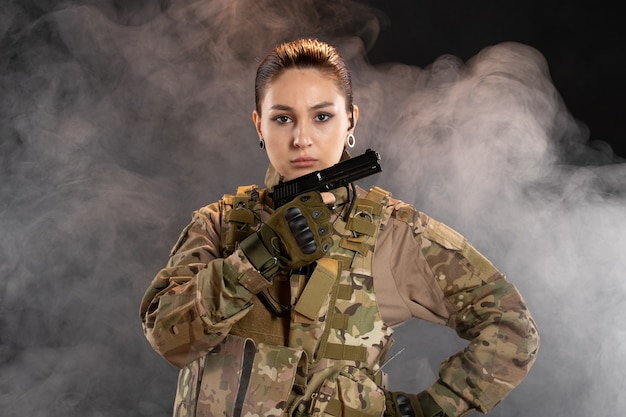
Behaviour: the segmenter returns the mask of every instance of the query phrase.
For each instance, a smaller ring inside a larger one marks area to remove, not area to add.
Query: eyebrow
[[[334,105],[334,103],[329,101],[326,101],[319,103],[311,107],[311,110],[318,110],[324,108],[329,107]],[[271,110],[281,110],[285,111],[288,110],[292,110],[292,107],[286,105],[278,104],[277,104],[270,107]]]

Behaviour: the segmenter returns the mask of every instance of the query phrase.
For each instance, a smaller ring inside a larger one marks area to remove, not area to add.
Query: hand
[[[258,232],[244,239],[240,244],[241,249],[253,265],[265,278],[270,279],[281,269],[295,269],[308,264],[324,256],[329,250],[332,244],[331,233],[332,228],[329,222],[330,212],[319,192],[310,192],[298,196],[293,200],[276,210],[264,224],[259,228]]]
[[[385,391],[386,403],[386,407],[384,417],[448,417],[430,395],[425,390],[417,395],[398,392]]]

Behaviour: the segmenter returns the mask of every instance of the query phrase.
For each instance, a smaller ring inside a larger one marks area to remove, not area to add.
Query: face
[[[261,103],[261,115],[254,110],[253,118],[259,137],[264,139],[268,158],[276,170],[287,181],[312,172],[330,167],[338,162],[342,154],[348,135],[353,132],[354,127],[350,128],[350,115],[346,109],[346,100],[342,92],[333,80],[317,69],[288,69],[268,85]],[[354,125],[358,119],[358,109],[354,107]]]

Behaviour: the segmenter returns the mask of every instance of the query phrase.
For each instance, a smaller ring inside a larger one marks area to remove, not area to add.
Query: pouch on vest
[[[223,256],[226,257],[234,252],[236,245],[255,231],[259,224],[260,217],[258,203],[262,201],[264,192],[263,190],[259,191],[256,185],[251,185],[238,187],[236,195],[224,195],[222,198],[222,208],[221,241],[220,243]]]
[[[299,416],[322,417],[349,417],[353,416],[366,417],[381,417],[385,407],[385,398],[384,393],[366,373],[354,366],[346,366],[334,375],[326,379],[318,391],[314,393],[307,413],[300,413]]]

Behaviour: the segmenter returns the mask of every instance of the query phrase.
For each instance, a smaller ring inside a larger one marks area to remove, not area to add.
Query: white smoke
[[[454,56],[442,56],[425,69],[399,64],[371,66],[364,56],[378,36],[378,12],[353,1],[105,1],[48,2],[34,0],[9,4],[0,11],[0,231],[0,407],[3,415],[60,416],[170,416],[177,373],[152,351],[143,337],[138,314],[139,302],[153,275],[164,265],[169,250],[193,210],[244,184],[262,183],[267,159],[258,149],[252,120],[254,71],[258,62],[276,42],[311,35],[337,44],[353,69],[356,102],[360,108],[356,153],[372,147],[382,154],[384,173],[362,184],[376,183],[460,231],[496,264],[522,292],[538,324],[543,339],[538,361],[527,379],[490,414],[500,416],[617,414],[626,404],[621,388],[624,384],[626,325],[618,319],[625,306],[626,285],[619,273],[624,270],[626,242],[626,165],[605,146],[591,140],[584,124],[572,118],[550,79],[548,65],[539,51],[516,42],[488,46],[466,63]],[[417,322],[397,330],[397,346],[406,350],[388,365],[393,388],[416,392],[434,381],[440,361],[464,346],[449,329]]]

